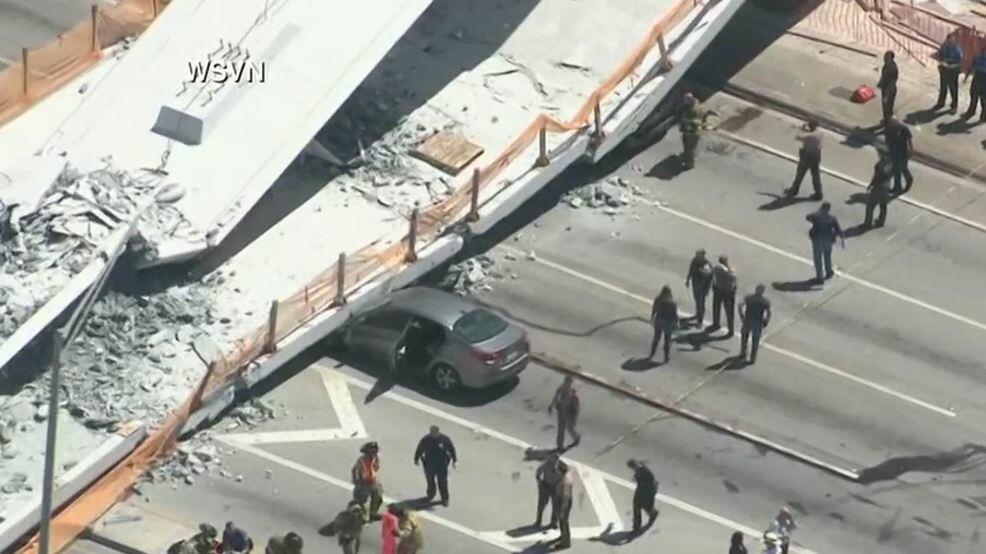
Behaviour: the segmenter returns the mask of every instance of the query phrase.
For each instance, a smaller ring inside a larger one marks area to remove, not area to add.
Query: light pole
[[[55,332],[51,350],[50,368],[51,372],[50,383],[48,418],[40,516],[40,554],[52,554],[50,550],[50,528],[52,515],[54,471],[59,403],[61,358],[65,348],[74,341],[113,268],[137,229],[138,221],[151,207],[175,203],[184,196],[184,189],[177,185],[169,184],[158,188],[148,201],[138,209],[119,239],[101,271],[73,312],[68,322]]]

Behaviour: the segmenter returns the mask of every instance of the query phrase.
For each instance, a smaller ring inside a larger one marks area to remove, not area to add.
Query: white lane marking
[[[482,434],[525,450],[532,449],[534,445],[491,428],[473,422],[388,390],[382,396],[417,410],[466,428],[476,434]],[[691,514],[759,539],[763,535],[761,531],[717,515],[678,499],[659,493],[657,497],[659,501]],[[349,384],[366,391],[373,390],[373,385],[317,362],[314,366],[317,371],[337,374]],[[629,481],[591,467],[606,480],[628,489],[634,489],[635,485]],[[584,464],[568,458],[564,458],[569,465],[580,471]],[[812,551],[801,548],[792,548],[793,552],[804,554],[816,554]]]
[[[560,531],[556,529],[547,529],[542,531],[520,536],[511,536],[505,531],[483,531],[478,534],[489,540],[505,543],[518,543],[547,542],[557,540],[560,536]],[[573,527],[569,530],[572,540],[587,540],[600,537],[606,530],[602,527]]]
[[[854,375],[845,371],[782,348],[762,340],[761,347],[770,350],[831,374],[848,379],[855,383],[904,401],[947,417],[956,417],[956,413],[952,410],[935,405],[904,393]],[[622,288],[558,263],[536,256],[535,262],[568,275],[638,301],[647,305],[651,305],[651,300]],[[500,247],[506,250],[516,252],[511,247]],[[683,317],[690,315],[682,313]]]
[[[982,330],[986,331],[986,324],[939,307],[889,288],[855,276],[842,270],[836,269],[834,273],[855,283],[954,320]],[[740,240],[808,266],[813,266],[813,262],[806,258],[789,252],[738,232],[731,230],[697,217],[663,205],[657,202],[651,204],[659,209],[677,217]]]
[[[348,385],[336,375],[319,374],[321,380],[324,385],[332,407],[340,423],[340,428],[334,428],[267,432],[227,434],[223,436],[242,444],[249,445],[320,442],[325,441],[366,439],[368,435],[354,403]]]
[[[595,526],[570,528],[570,533],[573,539],[582,540],[597,538],[607,531],[611,533],[621,531],[623,527],[618,510],[608,488],[606,479],[598,470],[580,464],[577,471],[586,496],[589,500],[600,524]],[[544,530],[544,531],[518,536],[512,536],[506,531],[494,531],[482,532],[485,536],[502,542],[521,543],[527,543],[541,541],[549,541],[557,539],[560,535],[559,530]]]
[[[353,436],[345,430],[338,429],[322,429],[268,432],[228,434],[223,435],[242,444],[254,445],[267,444],[300,443],[366,438]]]
[[[769,343],[762,343],[763,347],[821,370],[846,379],[863,386],[934,412],[947,417],[957,417],[956,413],[950,409],[944,408],[916,398],[882,385],[867,380],[837,368],[812,359]]]
[[[354,486],[350,483],[321,472],[289,459],[281,457],[251,445],[240,442],[229,435],[217,436],[217,440],[224,442],[230,446],[280,465],[297,472],[351,492]],[[474,530],[430,512],[422,510],[417,512],[418,516],[431,522],[509,552],[519,552],[513,546],[494,539]],[[397,499],[385,496],[384,503],[390,503],[398,502]]]
[[[620,531],[623,527],[619,513],[614,501],[608,489],[605,478],[598,470],[585,466],[581,466],[578,471],[584,488],[602,527],[612,526],[612,531]]]
[[[653,300],[627,290],[608,282],[555,262],[540,257],[535,255],[534,262],[589,283],[641,302],[650,305]],[[518,256],[527,256],[527,254],[508,246],[499,246],[498,248],[507,251]]]
[[[977,222],[929,204],[914,199],[907,195],[903,195],[895,198],[895,199],[963,225],[970,227],[982,232],[986,232],[986,225]],[[731,140],[744,144],[748,146],[788,160],[797,163],[797,157],[765,144],[724,130],[717,130],[717,133],[722,135]],[[823,166],[819,169],[824,173],[831,175],[849,184],[863,188],[868,188],[868,184],[842,172]],[[976,200],[983,194],[980,188],[970,185],[968,188],[978,191]],[[950,194],[957,188],[954,184],[945,194]],[[959,207],[964,208],[967,204]]]
[[[329,396],[331,403],[342,428],[349,438],[367,438],[367,432],[350,393],[349,386],[336,375],[319,374]]]

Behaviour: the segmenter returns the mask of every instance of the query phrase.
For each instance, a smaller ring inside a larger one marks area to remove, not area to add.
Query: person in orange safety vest
[[[361,454],[354,465],[351,472],[352,481],[354,485],[353,496],[354,501],[358,502],[364,509],[367,521],[379,519],[378,512],[382,504],[383,496],[383,490],[379,478],[380,463],[379,458],[379,445],[375,442],[370,442],[363,445],[360,450]]]

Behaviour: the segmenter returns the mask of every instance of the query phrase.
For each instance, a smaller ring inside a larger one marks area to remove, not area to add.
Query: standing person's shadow
[[[655,359],[644,357],[640,357],[638,358],[630,358],[621,364],[621,368],[627,371],[644,371],[662,366],[662,363],[654,360]]]
[[[911,125],[920,125],[932,122],[933,121],[944,114],[946,112],[929,108],[928,108],[926,109],[918,110],[908,113],[904,118],[904,123]]]
[[[964,118],[960,118],[946,123],[941,123],[937,125],[937,134],[944,136],[944,135],[957,134],[970,134],[972,129],[972,128],[976,126],[976,121],[970,121]]]
[[[782,209],[796,204],[813,201],[810,197],[792,196],[761,191],[757,193],[762,196],[766,196],[773,199],[768,202],[757,207],[759,211],[772,211]]]
[[[652,167],[645,175],[648,177],[653,177],[662,180],[670,180],[678,176],[686,170],[679,154],[670,154]]]
[[[867,226],[865,223],[861,223],[852,227],[845,229],[844,234],[846,238],[853,238],[858,237],[870,231],[875,227],[871,226]]]

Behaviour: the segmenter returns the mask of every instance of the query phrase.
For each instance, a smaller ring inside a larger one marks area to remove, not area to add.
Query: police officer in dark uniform
[[[655,300],[652,307],[651,320],[654,330],[649,359],[653,359],[662,337],[664,341],[663,350],[665,364],[669,361],[672,336],[678,322],[678,316],[677,305],[673,298],[670,287],[664,286]]]
[[[690,263],[685,283],[686,288],[691,287],[696,308],[696,312],[694,318],[695,324],[700,327],[703,323],[707,298],[711,288],[712,280],[712,265],[706,257],[706,252],[702,249],[698,249]]]
[[[937,52],[940,85],[938,99],[933,109],[937,110],[944,107],[947,95],[951,95],[951,103],[949,113],[956,113],[958,105],[958,84],[964,53],[956,41],[954,34],[950,34]]]
[[[908,126],[892,117],[886,124],[886,142],[888,149],[890,171],[894,181],[892,192],[896,194],[907,193],[912,187],[914,179],[908,168],[908,162],[913,149],[913,136]],[[902,188],[902,177],[904,184]]]
[[[967,80],[971,74],[972,80],[970,87],[970,103],[968,108],[963,117],[968,119],[974,116],[977,110],[977,104],[981,110],[980,123],[986,122],[986,46],[984,46],[978,55],[973,59],[971,73],[965,77]]]
[[[636,484],[633,499],[633,526],[632,531],[635,535],[642,530],[642,512],[646,512],[648,516],[648,527],[652,524],[659,514],[655,506],[655,501],[658,488],[658,483],[653,473],[642,460],[630,459],[627,466],[634,472],[634,480]]]
[[[883,120],[886,123],[893,115],[895,102],[897,91],[898,69],[897,65],[894,59],[895,55],[893,51],[887,50],[884,55],[884,63],[882,67],[880,77],[877,86],[881,91],[881,97]]]
[[[739,311],[741,319],[741,350],[740,357],[746,361],[748,341],[752,338],[752,345],[750,351],[749,364],[755,364],[759,345],[763,330],[769,323],[771,316],[771,304],[764,294],[766,287],[762,284],[757,284],[754,293],[746,296],[739,307]]]
[[[427,501],[432,502],[436,492],[436,485],[441,497],[442,505],[447,507],[449,503],[448,478],[448,467],[450,463],[457,464],[457,454],[453,443],[447,436],[441,433],[438,426],[432,425],[429,432],[420,440],[414,455],[414,465],[422,462],[427,484]]]
[[[886,160],[879,160],[874,167],[874,173],[868,188],[868,198],[866,207],[864,227],[873,227],[873,213],[875,208],[879,208],[879,214],[874,225],[881,228],[885,223],[887,211],[887,206],[890,195],[889,189],[890,173],[889,165]]]
[[[841,239],[842,247],[845,248],[845,237],[837,218],[831,214],[831,206],[829,202],[823,202],[819,210],[807,215],[805,219],[811,223],[809,234],[812,248],[813,262],[816,273],[815,282],[822,283],[835,275],[831,257],[832,248],[836,238]]]

